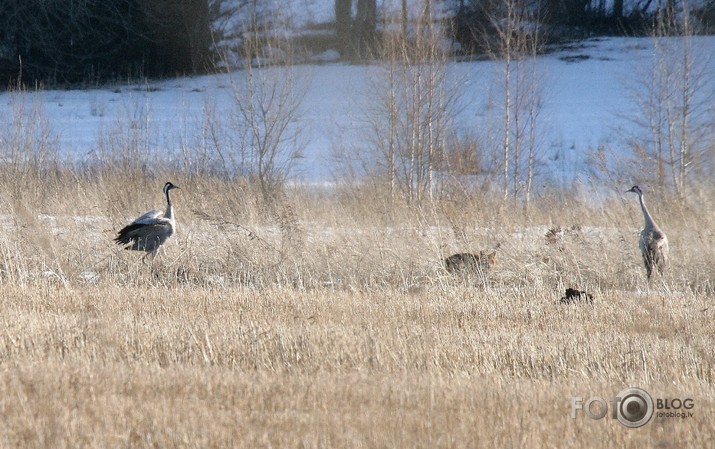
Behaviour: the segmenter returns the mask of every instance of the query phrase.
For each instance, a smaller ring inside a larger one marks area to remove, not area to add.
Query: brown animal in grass
[[[458,253],[449,257],[444,260],[445,267],[448,272],[453,274],[458,273],[470,272],[477,273],[485,273],[496,264],[496,252],[487,253],[484,251],[480,251],[479,254],[467,253]]]

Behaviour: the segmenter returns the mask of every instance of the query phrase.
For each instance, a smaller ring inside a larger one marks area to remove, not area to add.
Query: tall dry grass
[[[0,378],[2,447],[495,447],[707,447],[713,442],[713,393],[712,319],[709,298],[692,294],[676,297],[665,294],[602,293],[593,307],[557,307],[550,292],[536,287],[503,293],[460,286],[416,294],[400,292],[352,292],[326,289],[306,291],[290,288],[157,288],[109,286],[70,288],[47,287],[5,288],[0,351],[4,375]],[[575,421],[570,418],[570,396],[610,396],[630,385],[645,388],[655,397],[687,397],[695,400],[694,417],[686,420],[654,419],[642,429],[627,429],[611,419],[593,421],[580,414]]]
[[[212,177],[185,177],[179,172],[166,169],[144,177],[121,171],[82,174],[66,166],[39,176],[36,171],[0,177],[0,217],[5,225],[0,232],[1,281],[11,285],[38,283],[45,276],[69,287],[85,285],[171,285],[269,288],[287,286],[304,289],[331,288],[366,291],[401,289],[438,289],[464,281],[448,276],[442,265],[443,258],[455,252],[497,249],[498,262],[486,286],[500,291],[537,285],[556,293],[573,284],[591,290],[664,291],[676,294],[713,292],[715,248],[712,186],[703,187],[701,205],[647,198],[652,212],[670,238],[671,256],[667,275],[647,283],[637,243],[643,220],[635,195],[619,193],[594,203],[569,194],[541,196],[527,212],[521,206],[486,196],[443,199],[416,209],[393,203],[383,192],[339,186],[331,189],[302,186],[287,187],[277,200],[269,202],[251,184]],[[149,270],[136,253],[123,251],[111,242],[118,229],[146,210],[166,207],[160,188],[167,179],[183,187],[173,193],[179,229]]]
[[[378,193],[347,189],[288,188],[278,201],[265,203],[260,192],[247,184],[211,178],[189,178],[168,170],[127,185],[125,172],[84,175],[67,168],[43,177],[23,174],[21,190],[7,177],[0,184],[0,276],[4,322],[0,334],[0,445],[6,447],[566,447],[707,447],[713,442],[713,266],[715,243],[712,211],[651,201],[651,209],[671,239],[672,259],[667,276],[647,284],[636,245],[642,219],[635,197],[616,195],[597,205],[567,196],[541,198],[529,213],[493,198],[466,198],[417,209],[397,206]],[[641,429],[627,429],[614,420],[570,419],[570,396],[611,396],[629,385],[644,388],[655,397],[689,397],[695,400],[694,419],[655,419]],[[182,187],[173,194],[179,229],[153,264],[141,263],[141,255],[119,249],[111,240],[118,229],[143,211],[164,206],[160,188],[169,179]],[[498,243],[498,264],[486,278],[448,276],[440,260],[453,252],[493,248]],[[587,289],[597,297],[593,306],[560,306],[558,300],[567,285]]]

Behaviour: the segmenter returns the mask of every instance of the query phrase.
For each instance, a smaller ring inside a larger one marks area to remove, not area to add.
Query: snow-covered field
[[[567,182],[584,173],[587,153],[600,146],[618,151],[622,146],[622,130],[633,124],[622,117],[637,114],[633,99],[633,86],[638,84],[644,68],[654,63],[652,40],[646,38],[609,38],[589,40],[539,57],[543,145],[539,165],[555,179]],[[46,90],[23,94],[0,92],[0,127],[10,126],[19,103],[40,105],[62,154],[77,160],[90,159],[97,147],[98,136],[128,120],[138,120],[148,131],[149,138],[146,145],[157,151],[174,151],[195,141],[192,134],[201,122],[206,104],[215,104],[217,116],[228,116],[232,107],[232,92],[228,74],[148,82],[144,85],[126,85],[80,90]],[[302,109],[297,119],[304,131],[302,136],[305,146],[293,177],[310,181],[331,181],[335,173],[332,155],[336,142],[348,149],[365,137],[365,112],[360,108],[372,92],[367,79],[374,66],[337,64],[295,66],[299,77],[310,82]],[[459,97],[462,108],[455,122],[464,129],[478,129],[498,119],[498,98],[494,98],[499,89],[502,64],[497,61],[453,62],[450,67],[456,78],[461,80]],[[694,49],[702,55],[698,62],[709,64],[706,73],[715,73],[715,63],[709,55],[715,54],[715,37],[695,37]],[[243,74],[236,71],[232,76],[240,78]]]

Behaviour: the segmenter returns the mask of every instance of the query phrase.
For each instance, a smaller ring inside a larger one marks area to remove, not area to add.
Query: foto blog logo
[[[610,409],[612,419],[616,419],[623,425],[630,428],[635,428],[643,426],[649,422],[655,413],[658,418],[693,418],[694,401],[690,398],[683,399],[677,398],[658,398],[654,401],[650,394],[641,388],[631,387],[621,391],[608,401],[600,396],[593,396],[584,401],[584,397],[578,396],[571,397],[571,418],[576,420],[577,414],[581,410],[589,419],[599,420],[605,417]]]

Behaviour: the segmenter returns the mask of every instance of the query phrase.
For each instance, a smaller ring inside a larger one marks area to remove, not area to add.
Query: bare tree
[[[653,31],[653,62],[649,65],[639,64],[632,88],[635,103],[641,113],[634,119],[640,134],[629,136],[636,169],[641,172],[654,173],[656,186],[662,192],[672,189],[680,199],[684,200],[687,195],[689,177],[692,172],[711,170],[710,163],[714,156],[713,143],[715,139],[715,112],[712,108],[712,103],[715,99],[712,76],[707,70],[707,61],[712,56],[698,51],[692,35],[693,30],[687,7],[684,3],[684,10],[675,10],[667,7],[660,9]]]
[[[377,96],[374,100],[372,108],[366,111],[367,120],[372,131],[374,150],[387,178],[392,199],[396,199],[399,194],[409,204],[420,204],[426,199],[431,199],[434,192],[436,164],[444,150],[443,143],[452,132],[452,120],[456,99],[456,89],[450,84],[449,67],[446,50],[443,46],[443,30],[433,20],[432,2],[428,0],[417,4],[416,16],[408,26],[404,24],[386,24],[384,36],[379,55],[381,65],[378,76],[372,80],[372,87]],[[407,17],[403,13],[401,21]]]
[[[492,4],[490,10],[490,27],[488,31],[493,34],[485,37],[485,41],[491,45],[491,54],[502,66],[502,105],[501,144],[502,190],[505,199],[511,196],[516,198],[522,195],[527,206],[532,192],[535,165],[540,141],[539,136],[539,115],[541,103],[539,84],[539,77],[536,61],[542,42],[540,20],[537,14],[539,10],[532,3],[522,0],[502,0]]]

